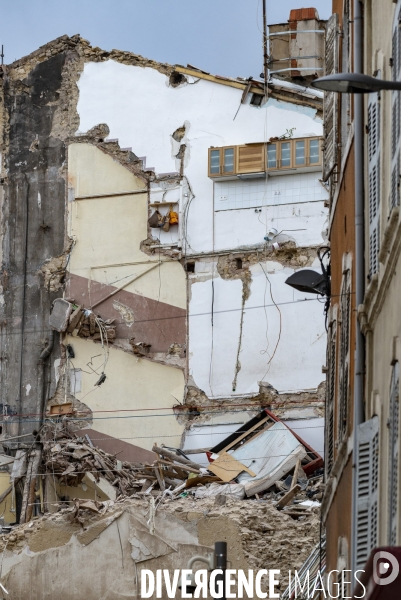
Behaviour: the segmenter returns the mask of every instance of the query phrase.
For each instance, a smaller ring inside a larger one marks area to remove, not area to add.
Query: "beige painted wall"
[[[143,181],[131,173],[112,158],[91,144],[82,143],[69,145],[69,188],[73,189],[75,197],[91,195],[97,195],[139,190],[144,189],[144,194],[138,194],[76,200],[69,202],[68,234],[76,241],[71,257],[70,266],[71,273],[86,278],[118,287],[128,282],[136,276],[147,271],[154,264],[159,265],[143,277],[123,288],[128,292],[136,293],[152,299],[186,309],[185,273],[181,264],[163,256],[149,256],[140,250],[140,243],[147,238],[147,226],[148,212],[147,191]]]
[[[15,497],[14,500],[11,492],[6,498],[0,505],[0,517],[4,517],[4,523],[15,523],[15,509],[12,513],[10,509],[16,506],[15,501]],[[9,473],[5,472],[0,472],[0,494],[4,493],[10,485],[10,477]]]
[[[76,398],[87,405],[93,412],[93,428],[100,432],[122,439],[127,442],[151,450],[154,441],[167,445],[179,447],[183,426],[179,425],[172,411],[172,407],[183,400],[184,392],[184,376],[181,369],[155,363],[112,347],[109,348],[109,356],[106,369],[107,380],[99,387],[94,387],[99,375],[91,372],[89,364],[92,360],[92,368],[101,374],[104,357],[101,345],[82,338],[69,336],[65,342],[72,344],[75,352],[74,367],[82,369],[82,392],[75,394]]]
[[[149,256],[139,250],[141,241],[147,238],[148,198],[144,182],[93,145],[76,143],[69,146],[69,186],[74,189],[74,196],[100,195],[127,191],[144,190],[143,194],[103,197],[70,201],[69,206],[69,234],[76,242],[71,255],[70,270],[72,274],[118,287],[157,264],[153,270],[124,289],[181,308],[186,308],[185,274],[181,264],[162,257]],[[91,367],[100,374],[103,370],[104,353],[100,345],[81,338],[68,338],[75,351],[74,367],[82,370],[82,392],[74,394],[94,412],[93,426],[99,431],[150,450],[154,441],[179,446],[183,427],[179,425],[171,409],[184,398],[184,375],[180,369],[151,362],[110,346],[106,370],[107,379],[101,387],[94,387],[99,375],[92,372]],[[144,411],[145,407],[159,410]]]

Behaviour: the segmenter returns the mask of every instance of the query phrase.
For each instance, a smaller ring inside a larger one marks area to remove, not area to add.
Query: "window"
[[[378,93],[370,94],[368,105],[368,176],[369,198],[369,274],[371,278],[378,270],[379,264],[378,257],[380,246],[380,166],[380,97]]]
[[[340,358],[339,381],[339,409],[338,436],[340,441],[346,438],[348,431],[349,390],[349,365],[350,343],[350,327],[351,305],[351,277],[350,270],[346,270],[343,276],[343,280],[341,289],[340,306],[340,317],[341,321],[340,336]]]
[[[300,139],[295,139],[279,141],[267,145],[267,170],[296,169],[307,167],[319,166],[322,162],[320,138],[302,138]]]
[[[252,94],[250,102],[251,105],[256,106],[261,106],[264,96],[261,94]]]
[[[267,148],[267,168],[270,169],[270,168],[275,169],[277,168],[277,144],[269,144]]]
[[[400,133],[401,127],[401,104],[398,92],[394,91],[392,93],[392,141],[391,178],[390,204],[389,208],[390,212],[394,207],[400,206],[400,171],[401,149],[401,137]],[[401,11],[401,2],[399,0],[396,8],[395,19],[393,27],[392,52],[393,63],[392,74],[392,79],[397,82],[401,82],[401,31],[400,27]]]
[[[186,262],[185,265],[185,271],[188,273],[195,273],[195,262]]]
[[[317,170],[322,164],[321,138],[312,137],[287,140],[279,140],[270,144],[256,143],[226,147],[209,149],[209,160],[208,173],[209,177],[219,177],[249,175],[263,175],[266,171],[291,170],[302,168],[306,170]]]
[[[398,504],[398,487],[399,483],[398,479],[399,459],[398,460],[399,452],[398,448],[399,446],[399,364],[397,361],[393,366],[390,390],[389,419],[389,465],[388,488],[388,541],[389,545],[396,545],[397,541],[397,526]]]
[[[324,146],[323,181],[327,181],[333,173],[338,160],[338,111],[339,95],[335,92],[325,92],[323,104],[324,122]],[[326,25],[325,54],[325,75],[329,75],[337,73],[339,69],[338,34],[338,14],[333,14],[328,21]]]
[[[73,396],[77,393],[81,393],[82,391],[82,370],[77,368],[71,368],[70,371],[70,391]]]
[[[355,546],[356,568],[363,569],[366,562],[372,549],[377,546],[378,510],[378,475],[379,453],[379,420],[377,416],[374,417],[358,426],[358,459],[357,482],[357,522]]]
[[[235,165],[235,147],[222,147],[224,148],[209,149],[209,176],[213,176],[233,174]]]

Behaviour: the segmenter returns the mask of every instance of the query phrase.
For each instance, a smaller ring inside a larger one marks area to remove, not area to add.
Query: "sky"
[[[0,26],[0,44],[4,44],[5,62],[9,63],[33,51],[42,45],[64,34],[73,35],[78,33],[92,44],[106,50],[117,49],[130,51],[161,62],[185,65],[189,63],[214,74],[238,77],[258,77],[262,70],[262,0],[0,0],[1,15]],[[331,13],[332,0],[267,0],[267,23],[287,22],[291,8],[314,7],[318,9],[320,18],[327,19]]]

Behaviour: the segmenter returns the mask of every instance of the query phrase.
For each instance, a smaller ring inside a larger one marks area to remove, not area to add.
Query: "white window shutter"
[[[368,105],[368,163],[369,207],[369,274],[371,276],[377,272],[379,264],[378,259],[380,240],[380,98],[378,93],[370,94]]]
[[[399,461],[399,364],[397,361],[393,367],[390,391],[389,420],[389,450],[388,505],[388,541],[389,545],[397,545],[398,489],[399,483],[398,479]]]
[[[334,92],[325,92],[323,108],[324,116],[324,135],[325,141],[323,159],[323,181],[327,181],[332,173],[337,162],[338,140],[338,94]],[[338,14],[333,14],[326,23],[325,48],[325,75],[334,74],[338,72],[338,63],[339,59],[338,44]]]
[[[401,146],[401,101],[398,92],[394,91],[392,93],[392,140],[391,179],[391,187],[389,203],[389,211],[400,205],[400,168]],[[401,82],[401,32],[400,28],[401,10],[401,1],[398,0],[395,16],[395,21],[393,26],[392,53],[393,62],[392,77],[394,81]]]
[[[357,516],[355,548],[356,558],[356,569],[363,569],[366,562],[372,549],[377,546],[378,500],[379,426],[379,418],[376,416],[358,426],[358,440],[357,502]]]

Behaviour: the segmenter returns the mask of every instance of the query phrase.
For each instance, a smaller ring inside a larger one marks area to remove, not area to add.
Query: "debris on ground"
[[[197,499],[224,496],[241,501],[245,497],[263,501],[271,501],[276,509],[297,520],[302,520],[318,506],[324,492],[322,458],[268,410],[264,410],[207,453],[210,462],[207,468],[191,460],[182,450],[155,444],[152,449],[155,460],[142,463],[122,461],[90,443],[86,437],[80,437],[80,431],[72,432],[64,422],[47,424],[43,444],[43,466],[46,472],[56,476],[60,485],[75,487],[81,484],[87,473],[97,483],[104,480],[115,489],[114,499],[147,495],[160,499],[165,497],[176,498],[181,495],[190,495]]]

